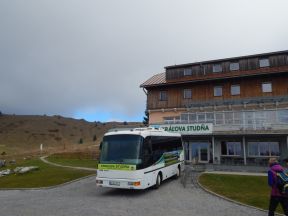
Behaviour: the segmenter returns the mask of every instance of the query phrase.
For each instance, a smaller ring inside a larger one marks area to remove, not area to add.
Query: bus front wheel
[[[155,189],[158,189],[160,187],[161,183],[161,176],[159,172],[156,179]]]

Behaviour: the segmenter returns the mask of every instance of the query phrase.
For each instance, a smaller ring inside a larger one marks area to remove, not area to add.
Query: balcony
[[[213,123],[213,132],[250,131],[269,131],[273,130],[275,131],[288,130],[288,109],[270,109],[269,110],[265,110],[237,111],[225,111],[203,112],[191,112],[183,113],[179,116],[169,117],[165,117],[163,124],[183,124],[206,123]]]

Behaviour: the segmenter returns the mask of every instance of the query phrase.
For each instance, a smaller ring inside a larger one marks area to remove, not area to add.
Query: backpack
[[[285,171],[278,172],[276,173],[277,179],[277,186],[279,190],[282,195],[288,196],[288,172],[287,170]]]

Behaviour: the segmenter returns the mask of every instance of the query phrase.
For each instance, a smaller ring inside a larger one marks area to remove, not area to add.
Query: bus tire
[[[161,175],[159,172],[156,179],[156,183],[154,187],[156,189],[158,189],[159,188],[161,184],[161,179],[162,181],[161,176]]]
[[[181,175],[181,168],[179,165],[177,168],[176,174],[174,175],[174,179],[178,179]]]

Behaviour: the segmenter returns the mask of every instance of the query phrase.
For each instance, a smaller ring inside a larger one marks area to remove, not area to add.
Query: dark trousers
[[[280,203],[283,209],[285,215],[288,216],[288,197],[281,197],[271,196],[270,199],[269,209],[269,213],[268,216],[274,216],[274,213],[279,203]]]

